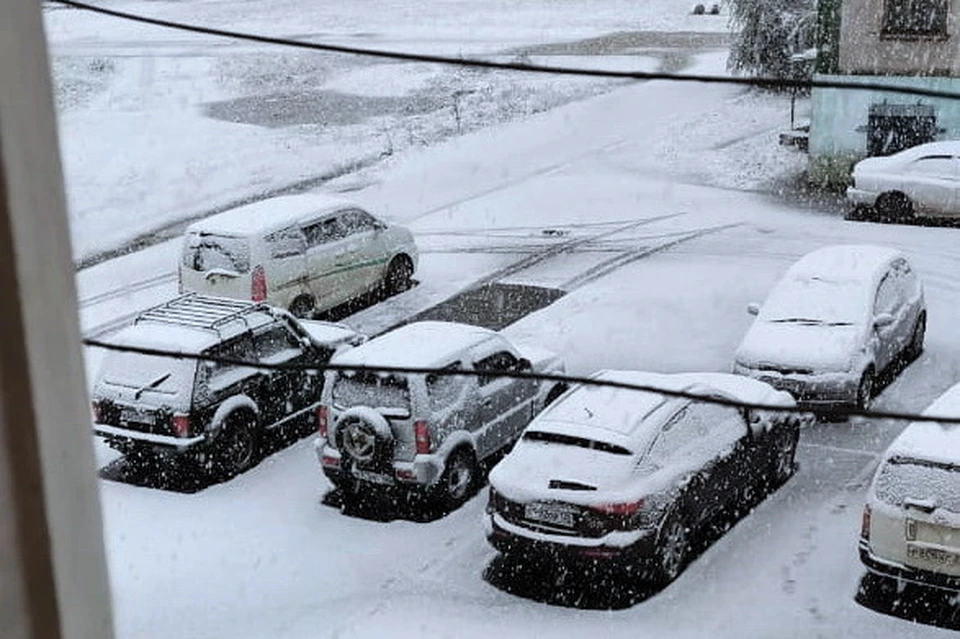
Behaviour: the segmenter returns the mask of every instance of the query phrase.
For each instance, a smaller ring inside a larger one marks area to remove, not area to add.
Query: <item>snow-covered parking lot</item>
[[[802,165],[802,157],[776,146],[776,132],[788,122],[789,100],[727,87],[644,82],[603,87],[610,90],[545,111],[399,151],[388,160],[324,185],[323,190],[345,190],[374,211],[413,229],[422,252],[418,287],[345,319],[358,329],[375,334],[482,281],[559,288],[564,296],[503,329],[513,340],[542,342],[564,355],[569,373],[586,375],[602,367],[668,372],[729,370],[734,350],[752,318],[746,312],[797,257],[828,243],[876,243],[908,253],[925,284],[929,315],[926,351],[878,396],[876,408],[917,412],[960,378],[958,230],[843,222],[835,213],[789,205],[768,192],[772,180]],[[189,495],[102,481],[101,497],[118,636],[124,639],[182,636],[202,638],[415,637],[580,637],[585,635],[686,637],[933,636],[950,632],[872,611],[853,601],[863,571],[855,552],[864,492],[878,455],[905,424],[856,418],[848,423],[818,423],[802,433],[797,475],[702,554],[672,586],[623,610],[594,610],[544,603],[556,590],[604,588],[562,571],[536,587],[512,588],[496,575],[495,553],[482,536],[483,491],[455,513],[434,521],[378,521],[348,516],[321,500],[330,487],[319,472],[310,439],[302,440],[232,481]],[[185,57],[175,92],[141,69],[92,91],[96,101],[60,112],[77,257],[111,247],[219,202],[308,177],[342,161],[342,134],[306,139],[303,129],[273,129],[209,119],[196,103],[225,97],[182,98],[183,114],[173,113],[167,98],[211,93],[218,52],[211,42],[177,40],[172,44],[151,31],[150,51],[168,48]],[[458,30],[454,19],[435,14],[416,29],[412,19],[357,25],[338,11],[325,30],[347,40],[368,29],[379,43],[418,46],[476,38],[470,51],[487,52],[523,45],[592,37],[620,29],[629,4],[558,10],[541,2],[527,12],[501,2],[488,16],[489,29]],[[175,293],[176,242],[163,243],[78,271],[82,326],[88,333]],[[104,59],[119,61],[143,33],[68,10],[49,14],[52,51],[77,61],[86,46]],[[234,15],[238,24],[255,30],[280,9],[284,19],[268,23],[274,33],[300,33],[316,15],[289,2],[241,3],[232,15],[220,2],[163,4],[165,14],[195,20]],[[629,27],[673,32],[697,28],[685,9],[655,1]],[[151,145],[173,131],[189,141],[161,167]],[[724,55],[716,52],[690,56],[691,70],[723,74]],[[85,152],[107,158],[117,147],[130,149],[97,175],[85,165]],[[136,104],[137,81],[156,90],[156,104]],[[142,139],[136,132],[159,113],[169,117]],[[124,168],[149,165],[158,172],[124,174]],[[198,171],[195,182],[183,184],[183,167]],[[101,353],[90,350],[87,371],[94,372]],[[226,136],[238,130],[245,137],[220,147]],[[304,161],[314,161],[321,170],[300,170]],[[145,11],[157,3],[123,3]],[[409,11],[389,4],[395,18]],[[101,464],[112,454],[97,448]]]

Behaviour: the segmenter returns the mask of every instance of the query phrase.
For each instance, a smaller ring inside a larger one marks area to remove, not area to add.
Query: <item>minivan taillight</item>
[[[429,454],[431,451],[431,441],[428,422],[421,420],[414,422],[414,429],[417,454]]]
[[[316,416],[318,432],[319,436],[326,438],[328,433],[328,406],[321,404],[316,408]]]
[[[264,269],[262,265],[258,265],[252,270],[251,283],[251,300],[255,302],[261,302],[267,299],[267,283]]]
[[[184,438],[190,436],[190,420],[189,415],[181,414],[177,414],[172,416],[172,423],[173,431],[176,437]]]
[[[870,536],[871,516],[872,514],[870,505],[868,504],[864,506],[862,515],[861,532],[861,537],[865,540],[869,541]]]

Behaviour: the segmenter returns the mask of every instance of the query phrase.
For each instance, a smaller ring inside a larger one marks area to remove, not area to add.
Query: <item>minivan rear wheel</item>
[[[295,317],[299,319],[309,319],[313,317],[315,313],[315,301],[313,297],[308,295],[301,295],[292,302],[289,308],[289,312]]]
[[[413,265],[409,257],[405,255],[399,255],[390,262],[384,281],[384,290],[387,295],[395,295],[410,289],[412,287]]]

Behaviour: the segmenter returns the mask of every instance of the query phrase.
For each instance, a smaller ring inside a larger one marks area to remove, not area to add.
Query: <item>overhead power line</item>
[[[960,424],[960,417],[941,417],[908,413],[840,408],[819,408],[813,409],[747,402],[686,391],[605,379],[559,374],[510,371],[481,371],[470,369],[459,369],[379,365],[373,366],[346,365],[329,363],[322,366],[297,363],[268,363],[164,349],[117,344],[94,339],[83,339],[84,345],[111,351],[134,353],[149,356],[163,357],[274,371],[296,371],[323,372],[327,370],[381,374],[410,374],[433,375],[445,377],[462,376],[470,377],[489,376],[517,379],[526,379],[594,387],[604,387],[643,392],[748,410],[795,414],[808,417],[813,414],[823,417],[840,418],[855,416],[867,418],[951,424]]]
[[[178,22],[120,11],[73,0],[55,0],[63,5],[121,19],[174,30],[293,48],[412,62],[432,63],[472,68],[602,78],[642,80],[663,80],[677,82],[736,85],[765,88],[782,88],[805,89],[815,88],[863,91],[879,91],[933,98],[960,99],[960,93],[942,90],[902,85],[891,85],[874,82],[857,82],[823,79],[804,80],[764,77],[737,77],[696,74],[678,74],[659,72],[621,71],[559,66],[550,66],[406,52],[339,45],[305,41]]]

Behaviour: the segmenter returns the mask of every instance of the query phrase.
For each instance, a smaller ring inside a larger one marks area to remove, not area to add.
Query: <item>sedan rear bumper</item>
[[[859,544],[859,553],[861,561],[870,572],[883,576],[952,591],[960,591],[960,577],[953,576],[915,568],[896,562],[885,560],[873,554],[867,541],[861,540]]]

